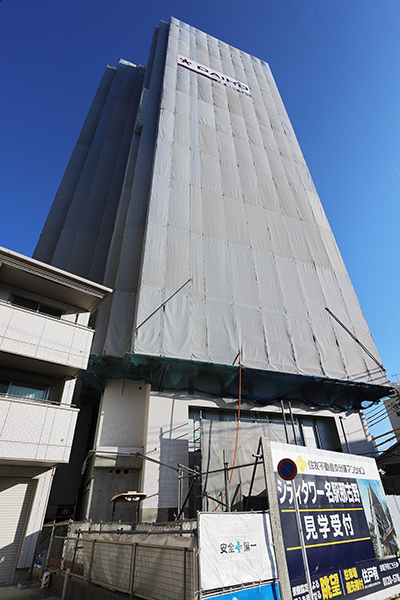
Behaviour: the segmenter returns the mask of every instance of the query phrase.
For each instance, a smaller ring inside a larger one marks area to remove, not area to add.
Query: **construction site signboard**
[[[277,579],[275,559],[268,513],[234,513],[227,512],[223,513],[198,513],[199,582],[201,592],[219,591],[218,595],[224,594],[224,589],[238,586],[249,585],[260,586],[260,582],[271,582]],[[258,598],[267,598],[264,591]]]
[[[282,530],[293,600],[305,600],[308,594],[295,511],[293,494],[295,490],[305,542],[308,563],[313,589],[313,600],[326,600],[337,597],[367,598],[374,593],[374,598],[384,598],[400,592],[400,571],[397,556],[399,546],[375,461],[364,457],[271,442],[271,449]],[[283,457],[291,459],[296,463],[297,471],[293,487],[292,482],[283,480],[278,473],[278,466]]]

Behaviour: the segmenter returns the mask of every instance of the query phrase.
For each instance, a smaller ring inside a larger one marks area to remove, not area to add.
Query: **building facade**
[[[111,496],[133,489],[148,494],[142,508],[143,520],[167,520],[177,513],[185,487],[175,469],[178,464],[202,467],[203,422],[215,420],[230,422],[237,418],[239,396],[242,419],[267,427],[271,439],[293,439],[305,445],[358,453],[375,452],[361,408],[387,395],[387,380],[367,325],[268,64],[173,18],[155,29],[146,68],[121,60],[117,68],[107,67],[35,250],[35,258],[111,287],[115,292],[98,310],[90,365],[83,378],[100,394],[97,427],[84,463],[86,482],[82,492],[80,517],[111,520]],[[204,508],[205,482],[192,508]],[[128,519],[131,509],[119,505],[115,518]]]
[[[79,410],[72,402],[75,385],[78,377],[87,367],[94,330],[88,325],[90,315],[111,290],[92,282],[0,247],[0,520],[0,586],[25,578],[32,565],[37,541],[43,523],[56,466],[68,464]]]

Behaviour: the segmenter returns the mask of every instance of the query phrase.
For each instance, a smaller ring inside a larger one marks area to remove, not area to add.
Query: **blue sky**
[[[152,0],[140,3],[134,0],[1,0],[0,5],[0,46],[2,61],[2,91],[0,97],[0,195],[2,203],[2,221],[0,245],[31,255],[106,64],[117,66],[119,58],[145,65],[154,26],[172,15],[269,63],[301,146],[389,378],[400,371],[397,342],[400,331],[400,312],[398,308],[400,256],[396,232],[400,214],[399,192],[400,188],[400,6],[397,0],[251,0],[226,3],[204,0],[200,3]]]

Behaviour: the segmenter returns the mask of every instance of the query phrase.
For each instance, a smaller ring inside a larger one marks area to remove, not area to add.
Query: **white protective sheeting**
[[[34,257],[79,275],[102,283],[122,188],[138,103],[143,81],[144,69],[122,60],[117,68],[107,67],[72,155],[34,253]]]
[[[355,340],[325,310],[326,306],[378,359],[377,352],[311,178],[267,63],[172,18],[170,24],[163,23],[155,30],[146,69],[122,60],[117,69],[107,68],[74,151],[35,252],[34,257],[103,283],[115,290],[115,298],[99,308],[93,352],[121,358],[128,352],[230,365],[241,349],[243,367],[350,381],[385,383],[383,373]],[[163,303],[190,279],[189,283],[163,309]],[[135,335],[135,328],[160,307]]]
[[[277,578],[274,549],[268,513],[198,513],[199,557],[199,567],[200,591],[205,591],[239,585],[257,583]]]
[[[337,248],[331,231],[269,69],[265,63],[172,18],[169,30],[155,153],[138,301],[137,324],[155,309],[155,297],[162,302],[190,278],[191,282],[161,311],[139,330],[131,349],[138,353],[230,364],[241,348],[244,367],[347,380],[383,383],[385,378],[376,379],[376,365],[355,341],[326,311],[326,306],[378,357],[366,323]],[[224,83],[223,77],[236,79],[237,84]]]

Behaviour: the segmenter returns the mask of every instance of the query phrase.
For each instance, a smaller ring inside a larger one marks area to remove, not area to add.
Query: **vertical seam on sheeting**
[[[303,301],[307,312],[307,318],[313,337],[315,346],[319,359],[321,369],[324,374],[327,374],[326,369],[323,363],[317,337],[314,330],[313,323],[307,302],[305,297],[303,288],[299,274],[298,263],[303,263],[304,261],[295,261],[296,269],[296,273],[302,296]],[[298,170],[296,162],[292,154],[288,159],[294,161],[295,167],[300,176],[300,177],[305,192],[306,190],[306,186],[301,172]],[[273,101],[283,129],[284,125],[275,100],[274,96],[272,96]],[[341,353],[340,346],[339,348],[339,352],[343,365],[345,373],[347,373],[346,364]],[[290,183],[285,163],[283,166],[285,172],[285,176],[290,188]],[[314,214],[308,200],[308,196],[305,195],[313,215]],[[300,218],[299,210],[295,201],[296,210]],[[316,272],[319,285],[320,283],[317,270]],[[289,243],[293,250],[292,244],[290,242],[290,236],[289,238]],[[272,129],[274,138],[276,139],[274,131]],[[313,262],[310,264],[314,265],[314,269],[317,269]],[[322,294],[324,298],[324,295],[321,287]],[[334,333],[335,340],[337,340],[336,336]],[[286,223],[285,226],[287,228]]]
[[[217,143],[218,157],[218,167],[220,176],[221,188],[221,194],[222,208],[224,216],[224,229],[225,237],[224,242],[226,250],[230,288],[231,303],[230,301],[232,313],[236,341],[238,344],[238,349],[240,346],[238,320],[236,310],[235,296],[233,286],[233,276],[230,249],[230,244],[227,237],[227,230],[226,215],[224,197],[224,193],[222,188],[221,165],[221,160],[220,149]],[[214,123],[216,118],[214,97],[213,94],[213,84],[211,81],[211,94],[214,117]],[[210,42],[211,36],[207,35],[207,43],[209,55],[211,55],[210,50]],[[221,85],[223,93],[226,95],[226,88]],[[236,356],[236,349],[232,349]],[[219,54],[220,54],[219,46],[217,45]],[[227,97],[226,99],[227,104],[228,106]]]
[[[76,273],[76,269],[70,262],[76,248],[78,234],[82,232],[80,228],[83,213],[88,200],[95,176],[99,167],[99,161],[106,137],[106,133],[103,140],[97,141],[99,134],[99,129],[107,122],[107,131],[112,118],[105,114],[110,104],[115,102],[113,96],[115,87],[120,87],[116,81],[117,68],[113,73],[113,77],[104,100],[100,114],[87,152],[68,208],[64,218],[63,227],[61,231],[53,254],[53,258],[62,239],[62,233],[72,228],[70,227],[65,227],[72,210],[75,206],[79,206],[79,212],[78,221],[75,216],[74,223],[74,241],[71,248],[72,251],[68,254],[68,260],[67,264],[64,268]],[[84,191],[78,189],[85,178],[87,169],[91,169],[87,162],[95,155],[95,168],[92,176],[90,179],[90,187]],[[83,204],[81,200],[76,201],[76,195],[78,191],[85,194],[85,200]]]
[[[144,220],[141,264],[138,282],[138,293],[135,313],[137,314],[139,306],[139,298],[141,294],[142,276],[149,220],[149,211],[152,198],[152,184],[154,173],[154,168],[156,153],[161,111],[160,110],[164,87],[166,84],[165,72],[166,60],[168,52],[168,41],[170,34],[170,24],[166,27],[159,26],[160,28],[154,53],[154,59],[153,64],[160,58],[163,51],[163,70],[161,74],[153,73],[152,67],[149,83],[149,92],[155,87],[158,93],[158,110],[156,118],[156,125],[152,147],[153,147],[153,159],[149,174],[149,179],[147,209]],[[168,188],[168,205],[166,208],[167,222],[163,224],[165,235],[164,270],[164,278],[163,287],[160,291],[160,301],[165,302],[167,253],[166,251],[168,239],[168,219],[169,197],[171,186],[169,179]],[[163,355],[164,314],[163,310],[160,317],[160,326],[157,343],[160,355]],[[169,166],[171,174],[172,164],[172,159]],[[172,158],[172,145],[170,141],[171,151],[171,160]],[[175,100],[176,98],[176,85],[175,87]]]
[[[331,319],[327,319],[324,323],[328,323],[333,333],[334,338],[337,345],[339,355],[341,359],[343,365],[343,369],[348,379],[350,379],[350,375],[348,369],[344,355],[342,353],[342,349],[340,345]],[[317,278],[318,283],[324,302],[325,306],[329,306],[328,305],[326,297],[321,281],[320,275],[318,269],[324,270],[313,263],[312,263],[312,267],[315,271]],[[347,313],[347,307],[344,299],[341,293],[340,287],[338,281],[338,288],[342,297],[344,306]],[[336,280],[336,276],[333,269],[326,269],[327,271],[331,271],[334,275]]]
[[[343,305],[345,309],[347,317],[349,321],[350,327],[354,333],[355,328],[353,323],[351,319],[345,296],[344,295],[340,283],[334,270],[332,270],[333,276],[336,281],[339,292],[341,297],[343,301]],[[358,354],[364,364],[366,371],[366,375],[370,381],[371,379],[371,374],[363,352],[359,352],[359,346],[357,346]],[[354,288],[346,270],[345,276],[349,279],[350,286],[353,287],[354,294],[360,310],[362,314],[361,306],[359,304]],[[341,350],[341,346],[339,341],[334,330],[332,319],[330,319],[331,326],[334,332],[335,338],[337,341],[340,352]],[[363,373],[355,375],[360,375],[359,380],[363,381]],[[347,366],[345,361],[346,372],[347,370]]]
[[[124,243],[124,237],[127,219],[132,193],[134,173],[137,160],[139,141],[133,132],[129,146],[124,176],[119,199],[117,212],[115,218],[112,235],[104,271],[104,282],[109,282],[111,288],[116,288],[116,284],[119,274],[119,270],[112,269],[114,262],[120,264]],[[143,83],[145,75],[145,69],[140,68],[139,75],[136,80],[132,96],[135,98],[136,108],[136,116],[139,109],[140,97],[143,87]],[[107,348],[110,338],[110,324],[114,301],[114,294],[107,305],[107,325],[103,347]],[[103,303],[99,310],[106,310]]]
[[[68,166],[76,149],[78,143],[83,144],[79,141],[81,137],[83,130],[89,128],[88,121],[89,115],[94,112],[94,104],[103,106],[97,120],[89,144],[84,145],[88,147],[83,161],[80,165],[80,174],[82,173],[92,141],[100,120],[102,111],[104,107],[105,100],[101,103],[95,101],[100,88],[103,86],[107,88],[107,92],[106,99],[109,92],[116,70],[107,67],[103,75],[96,93],[73,151],[63,178],[58,189],[52,206],[48,215],[42,232],[37,245],[38,249],[42,237],[45,233],[50,239],[57,238],[55,244],[51,252],[51,256],[47,256],[47,259],[41,258],[50,264],[55,254],[61,234],[65,227],[65,220],[71,206],[75,191],[72,196],[68,195],[67,203],[63,201],[62,207],[65,207],[62,213],[64,215],[61,228],[57,227],[57,233],[54,235],[54,226],[51,226],[51,230],[50,234],[46,233],[50,226],[49,224],[50,218],[54,213],[56,205],[59,211],[59,199],[62,194],[63,183],[66,173],[73,170]],[[37,253],[35,248],[34,256]],[[80,175],[77,180],[79,182]]]
[[[318,342],[318,339],[315,333],[313,325],[313,319],[306,300],[302,283],[300,276],[298,267],[299,261],[294,260],[295,267],[296,271],[296,275],[302,298],[303,303],[306,310],[307,316],[307,321],[311,331],[313,338],[314,345],[317,353],[322,373],[326,376],[328,376],[327,372],[322,360],[322,357]]]
[[[190,324],[194,323],[193,306],[194,299],[193,264],[193,235],[198,235],[201,248],[201,259],[202,271],[200,275],[202,282],[202,292],[200,300],[203,309],[204,321],[205,348],[200,350],[205,354],[207,360],[210,361],[209,342],[209,334],[206,287],[205,274],[205,258],[204,245],[203,222],[203,208],[201,196],[201,174],[200,145],[196,148],[191,146],[191,141],[189,138],[189,145],[191,150],[198,152],[199,158],[199,169],[200,185],[199,190],[200,194],[201,222],[200,234],[193,233],[193,222],[192,218],[193,212],[192,205],[193,203],[192,184],[189,180],[189,213],[190,217],[189,221],[190,237],[190,275],[192,278],[192,293],[190,296]],[[197,117],[195,124],[198,133],[197,138],[199,142],[199,107],[197,77],[193,77],[191,73],[189,96],[189,137],[190,135],[191,97],[196,102],[197,112]],[[192,42],[190,46],[193,51],[194,57],[190,56],[192,60],[197,60],[197,47],[198,31],[196,28],[194,33],[190,32]],[[198,357],[194,357],[193,343],[191,335],[190,346],[190,358],[198,360]],[[192,81],[196,91],[196,96],[192,95]]]
[[[267,336],[267,332],[264,321],[262,311],[261,296],[260,291],[257,271],[254,256],[254,250],[252,243],[249,224],[247,218],[245,197],[242,192],[245,217],[248,230],[248,236],[250,247],[250,251],[258,298],[258,310],[262,325],[264,338],[264,347],[267,363],[271,366],[270,356],[269,352]],[[255,110],[253,97],[252,100],[252,105],[255,115],[255,121],[262,140],[259,124]],[[257,173],[254,167],[253,171],[257,181],[257,185],[258,193],[261,194],[261,190],[259,189]],[[253,163],[253,167],[255,166],[253,161],[252,146],[255,144],[248,143]],[[266,233],[269,237],[270,235],[269,229],[265,218]],[[258,91],[260,91],[257,78]],[[251,90],[255,86],[249,86]],[[245,99],[240,98],[241,103]],[[249,84],[248,79],[245,83]],[[253,72],[254,74],[254,69],[252,64]],[[263,210],[262,206],[260,210]]]
[[[141,292],[142,274],[146,243],[148,222],[148,218],[152,187],[152,181],[154,170],[154,163],[156,152],[156,147],[157,135],[159,126],[160,103],[165,71],[166,48],[168,41],[168,35],[165,36],[165,27],[170,28],[161,22],[160,27],[156,28],[153,38],[152,46],[149,57],[151,64],[146,67],[145,78],[143,84],[143,90],[147,89],[149,94],[154,88],[158,96],[158,111],[156,116],[154,117],[157,121],[153,136],[152,145],[146,144],[147,147],[152,149],[152,159],[148,169],[148,175],[145,181],[141,177],[138,181],[144,181],[146,188],[146,209],[142,217],[142,221],[136,228],[139,236],[141,236],[141,252],[139,272],[136,283],[136,290],[130,293],[135,295],[135,306],[132,318],[132,330],[130,340],[130,346],[133,351],[135,340],[135,335],[134,330],[137,317]],[[132,180],[131,200],[129,207],[131,206],[132,198],[134,192],[137,164],[144,145],[141,137],[139,141]],[[153,73],[154,64],[160,53],[160,45],[164,51],[164,68],[162,73]],[[143,128],[147,127],[145,118]],[[161,340],[159,339],[159,347],[161,350]],[[145,114],[147,113],[147,106],[146,106]],[[127,217],[129,219],[129,211]]]
[[[298,261],[293,260],[295,266],[297,279],[303,303],[306,310],[307,316],[306,320],[310,328],[310,332],[312,333],[314,344],[318,357],[319,362],[322,373],[326,373],[322,360],[320,349],[319,349],[308,307],[306,301],[297,266]],[[288,312],[283,297],[279,274],[279,270],[277,270],[280,289],[282,299],[285,313],[285,319],[287,323],[289,336],[297,372],[300,372],[299,366],[297,360],[294,341],[288,319]],[[288,235],[288,240],[293,256],[295,256],[292,243],[291,242],[285,216],[286,212],[283,209],[282,201],[278,192],[278,197],[282,212],[280,217],[284,227]],[[284,131],[284,125],[274,97],[271,93],[272,100],[282,128]],[[286,183],[288,186],[291,194],[292,194],[286,166],[283,162],[283,167],[285,175]],[[301,222],[301,216],[297,204],[293,198],[297,216],[297,220]],[[276,137],[274,128],[271,126],[273,136],[276,142],[277,148],[279,149],[278,141]],[[293,161],[293,154],[288,159]],[[274,259],[274,264],[276,265],[275,257]],[[290,149],[289,145],[289,153],[291,154]],[[263,100],[264,106],[265,106],[264,98]],[[268,110],[267,113],[269,117]]]
[[[298,375],[299,373],[296,356],[291,330],[288,319],[288,313],[283,296],[282,285],[278,267],[276,263],[276,255],[272,253],[272,259],[274,266],[276,277],[282,304],[283,308],[283,316],[285,323],[288,336],[289,343],[291,348],[292,357],[295,369]],[[277,369],[274,370],[279,370],[279,368]]]
[[[309,199],[307,192],[307,186],[302,173],[297,167],[296,159],[294,161],[298,172],[305,192],[307,201],[314,219],[313,223],[318,229],[320,232],[320,228],[316,220],[315,211]],[[315,335],[310,315],[307,304],[304,298],[305,305],[307,309],[308,319],[310,323],[310,327],[316,340],[316,347],[319,355],[321,366],[326,373],[325,369],[322,364],[321,355],[318,346],[318,341]],[[342,354],[342,350],[332,325],[331,323],[332,330],[335,339],[338,344],[338,349],[343,365],[345,373],[349,376],[348,368],[345,360]],[[348,313],[347,305],[343,293],[336,276],[336,272],[334,269],[330,269],[333,274],[337,282],[341,297],[342,297],[346,311]],[[322,204],[317,193],[310,173],[309,173],[307,165],[305,163],[305,168],[307,169],[311,184],[312,187],[315,192],[317,196],[317,201],[320,205],[323,212],[324,210]],[[315,267],[318,281],[323,297],[325,298],[317,268],[313,261],[314,269]],[[272,98],[282,125],[282,119],[279,113],[275,97],[272,94]],[[369,371],[363,356],[363,361],[366,367],[368,373]],[[301,152],[301,150],[298,144],[296,136],[294,139]],[[285,175],[287,179],[287,172],[284,164]],[[296,262],[296,271],[298,275],[297,262]],[[323,243],[325,248],[324,240],[321,237]],[[302,152],[301,154],[302,158],[304,159]],[[301,280],[300,285],[302,290]],[[273,132],[274,137],[275,139],[275,134]]]
[[[280,158],[279,148],[275,137],[274,130],[271,119],[271,112],[266,105],[262,94],[263,105],[267,115],[274,142],[276,146],[276,150],[270,150]],[[268,164],[270,165],[271,174],[274,185],[276,189],[276,194],[280,211],[276,214],[285,214],[283,208],[281,199],[277,184],[276,183],[276,175],[271,167],[269,159],[268,154],[266,154]],[[274,81],[272,83],[265,77],[270,93],[271,99],[273,103],[276,114],[280,120],[279,112],[276,104],[274,96],[272,93],[272,87],[278,93],[276,85]],[[265,74],[265,69],[263,69],[263,70]],[[264,143],[264,149],[265,147],[265,141]]]
[[[113,174],[111,179],[110,188],[108,192],[106,205],[100,225],[98,239],[92,256],[96,257],[99,248],[106,217],[109,218],[108,213],[108,209],[110,205],[114,205],[114,220],[113,229],[110,235],[105,237],[109,238],[107,256],[109,255],[110,248],[112,241],[113,233],[124,183],[126,169],[129,156],[129,146],[125,149],[124,138],[127,137],[132,141],[134,121],[132,113],[137,113],[138,103],[134,103],[133,99],[136,86],[139,75],[139,67],[136,67],[133,72],[131,70],[125,69],[124,77],[121,86],[127,85],[126,80],[132,79],[133,74],[133,82],[130,83],[131,90],[130,92],[124,127],[119,143],[119,147],[114,166]],[[96,277],[96,273],[92,273],[96,269],[94,260],[89,274],[91,279],[103,281],[107,262],[105,260],[101,273],[101,278]],[[122,161],[125,167],[124,172],[121,177],[120,185],[118,185],[118,166]],[[118,198],[113,191],[114,186],[119,187]],[[115,198],[113,203],[112,199],[113,195]]]
[[[193,359],[194,355],[193,344],[193,331],[192,327],[194,320],[193,312],[194,294],[193,249],[193,227],[192,229],[193,218],[192,201],[193,203],[192,192],[192,178],[191,173],[192,169],[192,165],[190,162],[189,169],[189,187],[188,192],[189,214],[189,274],[192,280],[192,292],[189,297],[189,345],[190,359]],[[192,147],[191,132],[191,100],[192,80],[190,77],[189,86],[189,113],[188,117],[189,133],[189,153],[191,158]],[[196,36],[190,31],[190,51],[189,59],[196,61]]]

